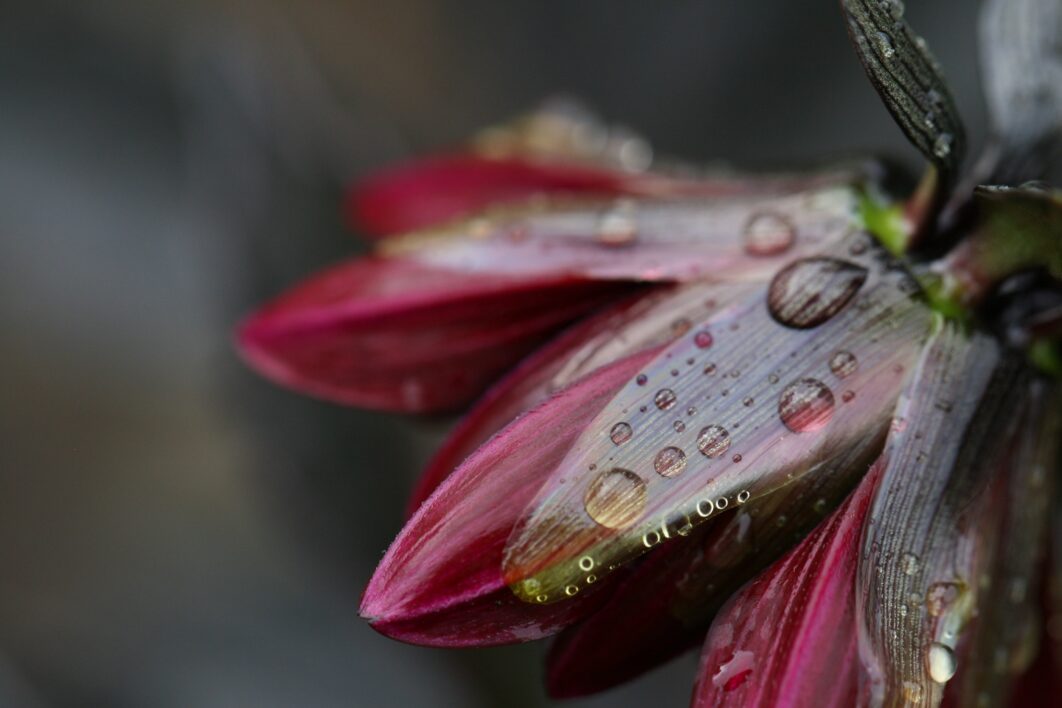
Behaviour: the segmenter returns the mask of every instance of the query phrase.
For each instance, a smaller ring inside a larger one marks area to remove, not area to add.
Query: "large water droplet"
[[[668,410],[676,404],[677,398],[674,392],[670,389],[661,389],[656,394],[654,398],[654,403],[659,410]]]
[[[789,430],[799,433],[817,431],[826,425],[832,417],[835,405],[833,393],[826,385],[816,379],[806,378],[797,381],[785,387],[781,394],[778,405],[779,415],[783,423]]]
[[[632,471],[619,468],[614,468],[598,474],[588,487],[584,496],[584,507],[589,516],[600,525],[613,529],[622,529],[628,527],[637,521],[644,511],[647,500],[647,486],[645,481]]]
[[[603,215],[598,226],[597,237],[599,243],[612,247],[622,247],[634,243],[637,233],[637,229],[634,217],[635,203],[629,200],[618,200],[612,209]]]
[[[752,256],[773,256],[784,252],[792,246],[795,240],[795,226],[784,216],[774,212],[762,212],[751,217],[745,228],[745,249]]]
[[[712,678],[712,685],[728,692],[735,690],[745,682],[752,671],[753,667],[754,654],[750,651],[740,650],[732,654],[727,661],[719,666]]]
[[[832,373],[839,378],[845,378],[855,372],[858,366],[857,358],[850,352],[842,350],[835,353],[829,360],[829,367]]]
[[[772,280],[768,292],[768,309],[774,319],[785,326],[800,329],[815,327],[827,321],[843,309],[859,290],[867,278],[867,270],[850,262],[833,258],[816,257],[798,260],[779,271]]]
[[[686,468],[687,463],[685,453],[680,449],[676,447],[667,447],[658,452],[654,460],[654,468],[657,473],[665,477],[674,477],[680,475]]]
[[[953,650],[947,646],[933,641],[929,646],[927,654],[927,663],[930,675],[933,681],[943,684],[950,680],[957,671],[957,661]]]
[[[615,445],[620,445],[630,440],[633,434],[631,426],[625,422],[619,422],[613,426],[610,432],[610,438]]]
[[[717,425],[711,425],[701,430],[697,438],[698,449],[706,456],[710,458],[717,458],[721,456],[729,449],[731,442],[729,432],[721,426]]]

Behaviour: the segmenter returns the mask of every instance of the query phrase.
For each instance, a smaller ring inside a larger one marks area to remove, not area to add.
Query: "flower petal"
[[[556,697],[569,697],[601,691],[628,680],[701,643],[718,609],[740,588],[804,537],[849,493],[880,449],[885,430],[880,430],[869,439],[848,449],[848,459],[837,459],[832,469],[802,476],[776,492],[756,500],[695,530],[685,542],[665,545],[632,569],[600,609],[558,637],[550,652],[547,679],[549,693]]]
[[[532,502],[506,549],[505,574],[517,594],[531,602],[544,595],[549,601],[561,600],[584,585],[588,566],[599,576],[672,537],[680,536],[715,512],[756,499],[812,471],[827,475],[855,444],[874,439],[889,421],[889,402],[895,399],[929,329],[933,315],[912,293],[918,287],[868,236],[854,234],[818,255],[794,261],[749,298],[722,309],[660,355],[638,380],[629,382],[593,421]]]
[[[551,634],[580,617],[597,599],[592,592],[566,605],[534,606],[516,600],[502,579],[501,564],[504,544],[525,505],[566,452],[587,419],[591,419],[622,385],[655,355],[655,349],[599,369],[520,418],[493,437],[448,478],[408,522],[379,565],[363,597],[361,612],[378,631],[401,640],[420,644],[446,646],[485,645],[527,641]]]
[[[858,663],[854,587],[863,525],[883,459],[879,461],[847,501],[798,546],[735,596],[714,622],[704,647],[691,706],[800,706],[845,707],[855,705],[858,689]]]
[[[503,426],[548,398],[551,393],[561,389],[600,367],[649,348],[660,346],[686,334],[692,323],[733,301],[747,296],[750,285],[694,283],[640,293],[576,325],[529,357],[487,393],[461,422],[430,462],[413,493],[409,508],[411,514],[458,465]]]
[[[1005,458],[996,474],[1001,489],[1002,516],[995,556],[982,581],[981,595],[992,599],[979,605],[965,657],[954,680],[948,684],[945,704],[973,707],[1006,704],[1016,678],[1026,671],[1035,658],[1044,619],[1040,610],[1041,569],[1043,565],[1050,504],[1057,484],[1054,473],[1062,457],[1062,389],[1049,390],[1045,381],[1035,381],[1029,393],[1017,430],[1018,440],[1013,455]]]
[[[870,513],[859,571],[860,653],[872,706],[905,702],[920,706],[938,706],[946,682],[954,675],[963,630],[981,600],[981,579],[988,569],[1000,520],[1000,462],[1013,452],[1019,398],[1011,394],[1025,385],[1013,364],[1000,367],[999,347],[987,335],[965,335],[957,325],[947,323],[936,333],[926,349],[910,386],[902,397],[886,449],[889,462],[882,475]]]
[[[528,278],[458,273],[398,259],[359,259],[318,274],[261,309],[241,326],[238,343],[246,360],[265,376],[285,385],[335,402],[408,412],[424,412],[450,409],[467,402],[507,368],[551,333],[579,316],[625,293],[623,284],[593,283],[564,276]]]

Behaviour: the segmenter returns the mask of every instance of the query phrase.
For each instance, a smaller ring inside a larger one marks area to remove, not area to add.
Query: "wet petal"
[[[563,276],[526,278],[457,273],[398,259],[359,259],[316,275],[262,308],[241,326],[238,343],[245,358],[262,374],[285,386],[341,403],[408,412],[422,412],[451,409],[472,399],[503,371],[558,328],[626,292],[621,284],[592,283]]]
[[[882,429],[888,419],[888,402],[896,397],[905,378],[905,366],[913,361],[930,328],[931,312],[913,293],[914,281],[863,234],[854,234],[815,257],[844,258],[867,273],[856,293],[833,287],[833,274],[803,279],[805,289],[823,286],[824,299],[818,305],[833,315],[816,326],[801,329],[779,320],[766,286],[745,300],[722,309],[671,346],[645,369],[646,382],[630,381],[588,427],[532,503],[506,548],[505,574],[515,593],[528,600],[563,601],[567,587],[583,587],[588,564],[600,575],[725,509],[752,501],[812,471],[825,473],[854,446]],[[654,469],[654,459],[669,446],[680,449],[688,463],[682,475],[666,476]],[[629,439],[617,443],[610,434],[619,422],[631,427]],[[709,348],[699,347],[698,332],[707,331],[713,340]],[[838,364],[839,352],[854,356],[856,365]],[[835,310],[833,297],[843,297],[849,304]]]
[[[978,603],[999,529],[999,475],[993,475],[1013,449],[1018,401],[1011,393],[1022,383],[1014,365],[999,366],[998,346],[986,335],[966,335],[951,322],[940,329],[925,350],[912,382],[899,404],[886,452],[888,460],[872,505],[859,569],[860,652],[872,706],[905,702],[920,706],[938,706],[945,685],[956,672],[962,634]]]
[[[363,598],[361,612],[378,631],[398,639],[420,644],[446,646],[501,644],[536,639],[556,632],[587,612],[597,599],[591,591],[563,605],[533,606],[515,599],[502,578],[501,566],[503,546],[524,507],[565,454],[584,424],[656,353],[654,349],[599,369],[512,423],[483,446],[441,485],[405,526],[377,568]]]
[[[724,284],[690,284],[642,293],[576,325],[532,355],[488,392],[457,427],[431,461],[418,483],[410,503],[410,512],[414,511],[452,470],[492,435],[523,412],[531,409],[559,390],[608,363],[663,344],[687,334],[692,322],[702,320],[711,312],[747,295],[752,286]]]
[[[835,706],[839,708],[855,705],[858,688],[858,661],[854,588],[863,524],[882,465],[877,464],[845,503],[788,554],[734,597],[714,622],[706,640],[691,706]]]
[[[382,252],[436,268],[466,272],[530,277],[563,273],[584,278],[659,282],[699,280],[758,281],[769,277],[783,264],[836,243],[862,224],[859,191],[846,183],[831,182],[828,186],[803,187],[783,193],[679,199],[619,199],[600,201],[544,201],[533,206],[494,210],[469,221],[383,242]]]
[[[1057,482],[1055,478],[1062,444],[1062,390],[1049,391],[1046,382],[1036,381],[1028,394],[1027,404],[1022,407],[1014,454],[1003,459],[996,474],[1003,508],[996,552],[982,581],[981,595],[990,599],[979,604],[965,657],[953,682],[949,683],[945,704],[973,708],[1006,704],[1016,678],[1024,673],[1036,657],[1044,619],[1040,610],[1043,565],[1050,506]]]
[[[631,570],[599,610],[558,636],[549,656],[547,683],[551,696],[567,697],[597,692],[631,679],[701,642],[716,612],[740,588],[804,537],[839,503],[863,474],[881,446],[885,430],[868,431],[868,438],[851,446],[832,466],[801,477],[776,492],[746,504],[693,531],[683,542],[664,545]]]

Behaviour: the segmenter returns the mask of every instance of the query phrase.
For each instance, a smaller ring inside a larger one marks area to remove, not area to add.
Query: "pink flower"
[[[951,193],[962,147],[961,124],[934,66],[890,3],[843,2],[860,55],[898,123],[934,163],[917,194],[898,204],[884,195],[879,168],[863,165],[797,175],[690,174],[626,169],[621,157],[642,144],[576,138],[601,126],[550,111],[489,133],[466,151],[399,167],[361,185],[349,201],[354,214],[381,238],[375,253],[311,278],[255,313],[239,330],[240,349],[254,368],[283,385],[342,403],[413,413],[471,409],[429,465],[410,502],[409,518],[367,587],[360,611],[381,634],[431,646],[482,646],[556,637],[546,680],[557,697],[601,691],[704,643],[693,705],[997,705],[1034,659],[1044,538],[1062,431],[1059,385],[1030,368],[1021,345],[1047,370],[1056,360],[1058,276],[1062,275],[1062,198],[1040,188]],[[995,290],[1008,276],[1034,267],[1048,273],[1031,287]],[[904,30],[887,38],[906,76],[889,69],[879,35],[885,21]],[[935,136],[910,121],[922,103],[933,104]],[[1004,160],[986,178],[1015,168]],[[986,333],[1003,322],[1005,338]]]

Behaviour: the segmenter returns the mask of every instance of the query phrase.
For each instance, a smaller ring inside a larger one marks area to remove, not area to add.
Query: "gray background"
[[[108,0],[89,3],[40,1],[3,4],[0,21],[0,704],[23,706],[537,706],[549,704],[540,687],[542,646],[451,652],[408,647],[378,636],[355,616],[359,595],[380,555],[399,528],[405,492],[449,420],[412,420],[339,408],[276,389],[248,372],[233,356],[230,327],[251,306],[310,271],[361,248],[340,222],[338,203],[344,181],[390,160],[448,144],[561,90],[582,97],[605,116],[642,130],[661,153],[763,167],[861,150],[882,150],[914,166],[918,161],[880,107],[849,47],[835,0],[394,2],[236,2]],[[983,133],[974,41],[975,2],[909,0],[908,12],[945,65],[974,138]],[[574,706],[685,705],[696,665],[693,655],[624,688]]]

